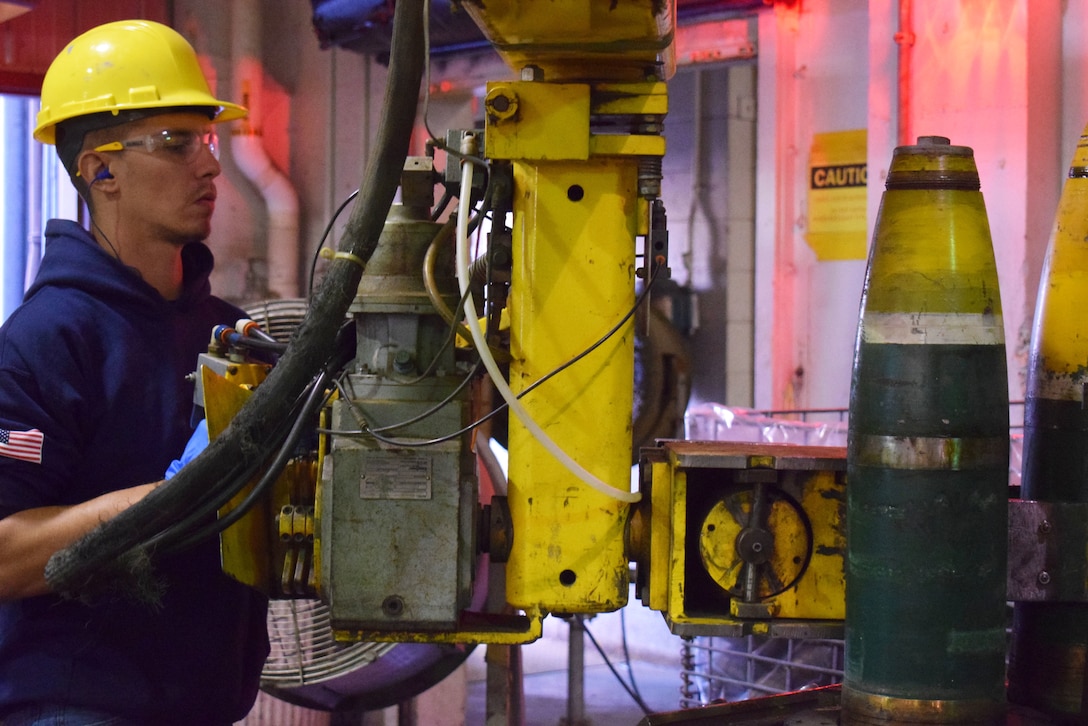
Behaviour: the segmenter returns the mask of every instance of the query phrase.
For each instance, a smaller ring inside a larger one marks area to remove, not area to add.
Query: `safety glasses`
[[[168,130],[104,144],[93,148],[96,152],[129,150],[133,149],[142,150],[150,154],[160,150],[185,162],[192,161],[199,153],[202,147],[206,146],[215,158],[219,158],[218,138],[214,130]]]

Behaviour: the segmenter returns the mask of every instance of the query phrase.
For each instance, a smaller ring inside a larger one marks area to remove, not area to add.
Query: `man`
[[[90,210],[91,232],[70,221],[50,220],[40,272],[22,304],[0,330],[0,724],[227,724],[243,718],[255,700],[260,671],[268,650],[264,597],[222,575],[216,541],[156,561],[162,591],[154,605],[121,595],[84,603],[51,595],[42,571],[49,557],[154,489],[190,436],[193,384],[187,379],[215,324],[235,322],[242,311],[210,295],[211,252],[201,242],[209,235],[220,168],[214,146],[214,124],[243,117],[246,109],[212,97],[190,44],[170,28],[143,20],[102,25],[75,39],[54,61],[45,78],[35,139],[57,145],[58,153]]]

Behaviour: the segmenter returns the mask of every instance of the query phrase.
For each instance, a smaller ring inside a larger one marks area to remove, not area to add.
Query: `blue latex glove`
[[[180,459],[176,459],[170,464],[165,473],[164,478],[169,479],[173,477],[181,468],[191,461],[207,447],[209,442],[209,437],[206,419],[202,419],[197,426],[186,446]]]

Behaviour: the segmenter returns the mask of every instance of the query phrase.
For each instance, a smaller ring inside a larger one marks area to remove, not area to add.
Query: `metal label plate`
[[[400,500],[428,500],[432,498],[432,459],[426,456],[397,456],[393,457],[368,455],[363,462],[360,484],[360,499]]]

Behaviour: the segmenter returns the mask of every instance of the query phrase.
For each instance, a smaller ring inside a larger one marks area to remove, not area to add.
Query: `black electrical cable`
[[[456,158],[468,161],[479,166],[487,168],[491,164],[488,160],[477,155],[467,154],[452,148],[440,140],[435,139],[435,147],[441,149],[450,155]]]
[[[619,331],[622,327],[636,312],[648,296],[660,270],[660,266],[655,266],[646,286],[636,299],[632,307],[619,322],[592,345],[537,380],[518,393],[516,398],[520,399],[545,382],[583,358],[598,348]],[[509,405],[504,402],[487,414],[457,431],[437,438],[424,441],[409,441],[393,439],[374,434],[373,430],[365,429],[354,432],[333,432],[341,435],[358,436],[369,435],[386,444],[409,448],[431,446],[455,439],[471,431],[497,415]]]
[[[287,348],[287,344],[275,341],[269,341],[258,338],[244,336],[240,334],[236,334],[229,337],[228,344],[232,347],[273,352],[281,355]]]
[[[650,278],[643,290],[638,296],[631,308],[627,313],[617,324],[594,343],[577,355],[540,378],[525,389],[519,394],[519,398],[574,364],[598,348],[619,331],[636,313],[648,296],[660,270],[660,266],[655,266]]]
[[[423,11],[424,15],[422,29],[422,36],[424,48],[424,54],[428,61],[424,69],[423,98],[422,119],[424,128],[428,136],[433,140],[435,136],[429,125],[429,107],[431,93],[430,72],[431,46],[430,24],[431,6],[430,0],[424,0]]]
[[[381,442],[401,446],[420,446],[433,445],[433,441],[407,443],[382,436],[383,432],[403,428],[432,416],[454,400],[475,377],[482,364],[478,361],[473,368],[457,387],[441,401],[425,411],[407,420],[384,426],[375,428],[370,427],[363,411],[355,404],[347,393],[341,388],[343,398],[358,420],[365,428],[355,431],[319,429],[319,433],[325,433],[351,437],[370,436]],[[458,435],[469,432],[471,428],[461,429]]]
[[[239,462],[238,466],[225,477],[224,481],[229,482],[227,486],[209,491],[207,496],[191,503],[184,517],[149,538],[144,546],[150,551],[157,551],[160,544],[180,536],[188,529],[205,520],[221,507],[225,505],[259,469],[259,463],[248,463]]]
[[[395,384],[407,386],[417,384],[427,379],[436,368],[442,354],[452,345],[453,345],[458,333],[458,320],[456,317],[451,325],[449,325],[449,331],[442,344],[426,368],[414,379],[407,381],[393,381]],[[458,311],[462,309],[468,294],[467,290],[462,297],[458,307]]]
[[[572,617],[579,618],[582,622],[582,626],[584,631],[608,667],[622,687],[623,687],[647,717],[653,713],[653,712],[639,694],[629,686],[616,669],[607,655],[585,623],[581,615],[575,615]]]
[[[631,686],[635,693],[641,698],[642,697],[635,678],[633,667],[628,647],[627,628],[624,608],[620,608],[619,612],[621,625],[621,639],[623,652],[626,665]]]
[[[444,212],[453,197],[452,189],[445,187],[442,195],[434,207],[431,214],[431,220],[436,223]]]
[[[473,369],[452,394],[434,406],[408,420],[385,426],[374,430],[381,432],[398,429],[415,423],[435,414],[451,401],[472,379],[481,365],[478,360]],[[436,367],[441,355],[454,341],[457,335],[457,318],[449,327],[447,335],[429,365],[421,374],[411,381],[393,381],[399,385],[409,386],[417,384],[425,380]],[[336,386],[342,395],[342,399],[353,413],[360,414],[355,417],[363,425],[368,424],[353,402],[355,397],[343,387],[342,380],[337,379]],[[371,429],[367,428],[357,432],[343,431],[336,431],[329,429],[319,429],[318,432],[328,434],[341,433],[348,436],[361,434]],[[462,297],[457,309],[461,311],[467,298],[468,291]]]
[[[325,242],[330,234],[333,226],[340,215],[346,208],[359,194],[359,189],[356,189],[338,206],[325,228],[320,238],[311,261],[308,280],[307,294],[307,298],[312,297],[316,273],[317,262],[321,255]]]
[[[371,433],[375,432],[382,433],[407,427],[434,415],[456,398],[475,377],[483,363],[477,361],[475,365],[456,388],[441,401],[429,409],[406,420],[380,427],[368,429]]]
[[[489,174],[483,197],[480,206],[480,211],[469,219],[467,225],[467,233],[472,234],[487,216],[490,209],[494,188],[490,180],[491,176]]]
[[[171,525],[149,540],[148,546],[157,550],[177,551],[196,543],[200,538],[190,530],[200,531],[218,526],[214,524],[210,527],[205,526],[209,517],[228,502],[251,481],[263,462],[259,461],[230,477],[230,485],[210,491],[211,497],[202,498],[182,520]],[[283,437],[282,430],[287,427],[287,440],[279,447],[279,456],[292,452],[301,434],[301,427],[315,413],[311,408],[315,399],[322,402],[325,396],[317,397],[318,392],[323,394],[330,378],[352,359],[355,349],[354,324],[349,321],[342,325],[336,339],[336,351],[323,370],[296,403],[296,413],[284,420],[294,422],[290,427],[282,423],[273,436],[277,441]],[[250,495],[237,507],[231,510],[234,518],[208,534],[219,533],[248,510],[256,500],[256,496]],[[267,488],[269,472],[275,471],[270,480],[275,480],[286,463],[277,458],[269,467],[257,489]]]
[[[310,422],[317,411],[327,400],[329,393],[326,389],[329,381],[328,371],[322,371],[312,385],[302,405],[301,409],[277,454],[260,479],[242,501],[225,515],[173,542],[166,541],[158,545],[166,552],[179,551],[189,548],[208,538],[219,534],[244,516],[277,480],[289,461],[294,457],[303,434],[309,431]]]
[[[206,495],[192,504],[184,517],[166,527],[147,540],[147,546],[156,551],[166,548],[170,551],[181,549],[172,544],[187,539],[193,530],[201,528],[213,514],[227,503],[242,490],[263,465],[264,458],[244,466],[240,463],[238,468],[229,477],[224,479],[225,485],[208,491]]]

